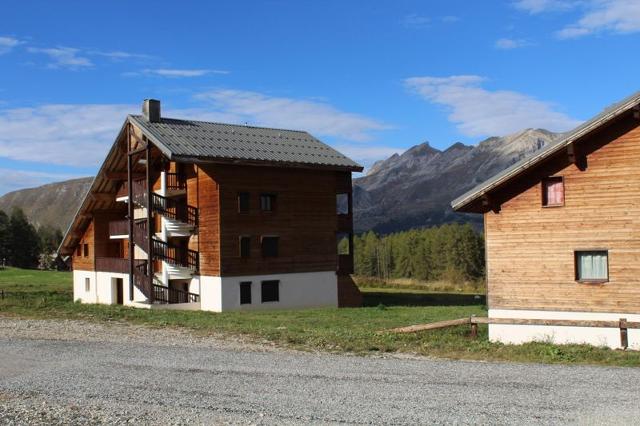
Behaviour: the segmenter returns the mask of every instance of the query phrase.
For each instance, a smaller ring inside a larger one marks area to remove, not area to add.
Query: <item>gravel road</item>
[[[18,320],[0,317],[0,424],[94,424],[98,423],[191,424],[299,424],[304,423],[393,424],[441,423],[452,424],[520,424],[525,423],[636,424],[640,416],[640,369],[468,362],[396,357],[386,358],[304,353],[216,337],[201,338],[181,330],[159,330],[123,324],[98,324],[69,321]]]

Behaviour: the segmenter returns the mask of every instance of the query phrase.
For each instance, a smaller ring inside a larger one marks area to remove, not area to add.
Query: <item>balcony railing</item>
[[[95,265],[96,271],[103,272],[107,272],[120,273],[129,274],[129,259],[125,258],[99,257],[95,257]]]
[[[188,292],[159,285],[153,284],[153,293],[154,295],[153,300],[157,303],[195,303],[199,302],[199,295],[197,294]]]
[[[167,198],[155,193],[152,194],[153,203],[152,203],[154,211],[159,213],[170,219],[176,220],[187,223],[194,226],[198,226],[198,209],[183,202],[172,198]]]
[[[171,246],[165,242],[158,240],[154,238],[152,243],[154,256],[166,262],[175,266],[184,267],[197,271],[199,267],[199,252],[179,247]]]
[[[119,220],[117,221],[113,221],[109,222],[109,233],[110,237],[119,236],[128,236],[129,232],[128,226],[129,224],[128,220]]]
[[[165,173],[166,179],[166,189],[170,191],[177,191],[186,190],[186,181],[185,177],[181,174],[177,173]]]

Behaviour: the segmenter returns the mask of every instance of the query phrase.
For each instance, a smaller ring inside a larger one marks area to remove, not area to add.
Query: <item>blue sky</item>
[[[160,98],[166,116],[304,129],[366,165],[426,140],[441,150],[458,141],[473,144],[489,136],[509,134],[529,126],[564,132],[616,101],[640,89],[638,46],[640,39],[640,1],[636,0],[390,1],[235,1],[210,2],[126,1],[52,1],[7,2],[0,17],[0,174],[0,193],[64,179],[95,174],[127,113],[138,113],[143,98]]]

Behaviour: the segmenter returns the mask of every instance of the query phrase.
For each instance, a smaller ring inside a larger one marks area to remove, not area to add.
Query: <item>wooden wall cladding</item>
[[[189,180],[190,185],[198,183],[198,204],[200,211],[199,245],[202,274],[215,274],[216,267],[221,275],[229,276],[260,274],[324,271],[336,269],[336,231],[337,227],[336,194],[339,181],[345,189],[350,181],[350,174],[313,170],[223,165],[210,165],[200,168],[197,180]],[[280,237],[278,257],[263,258],[260,248],[260,236],[276,236]],[[276,194],[276,206],[273,212],[260,211],[260,197],[262,193]],[[251,257],[239,258],[239,238],[242,234],[251,236]],[[250,192],[250,208],[248,213],[239,213],[237,200],[238,192]],[[193,192],[189,186],[188,197]],[[216,254],[220,260],[215,264]]]
[[[83,236],[80,240],[79,245],[75,248],[80,247],[80,254],[75,250],[72,257],[72,268],[75,270],[83,270],[94,271],[95,269],[94,225],[94,221],[92,220],[87,227]],[[84,245],[88,243],[89,251],[89,256],[84,256]]]
[[[502,204],[499,213],[489,212],[485,214],[485,225],[487,256],[488,304],[491,309],[521,309],[640,313],[640,128],[637,123],[628,120],[601,131],[578,146],[587,152],[587,168],[583,171],[559,157],[554,164],[546,166],[545,174],[563,176],[565,185],[565,204],[561,207],[541,207],[541,181],[543,174],[531,180],[527,189]],[[574,249],[607,249],[609,253],[609,282],[602,284],[584,284],[575,281],[574,262]]]

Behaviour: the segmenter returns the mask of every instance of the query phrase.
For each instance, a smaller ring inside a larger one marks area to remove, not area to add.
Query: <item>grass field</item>
[[[449,329],[412,334],[399,335],[382,331],[395,327],[477,315],[486,315],[483,299],[470,294],[433,293],[417,290],[363,288],[366,307],[349,309],[315,309],[261,312],[238,312],[224,313],[148,310],[101,305],[86,305],[72,302],[71,273],[32,271],[9,268],[0,272],[0,290],[5,290],[5,298],[0,300],[0,314],[36,318],[55,318],[97,321],[125,321],[157,327],[184,327],[203,334],[220,333],[242,336],[306,350],[365,353],[400,352],[459,359],[520,361],[518,362],[580,363],[633,366],[640,366],[640,352],[626,352],[581,345],[553,345],[541,342],[515,346],[487,342],[486,328],[481,326],[478,340],[469,338],[469,328],[464,326]]]

